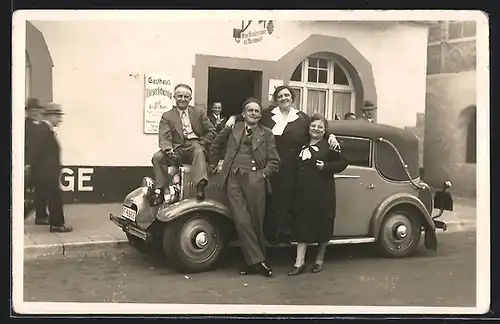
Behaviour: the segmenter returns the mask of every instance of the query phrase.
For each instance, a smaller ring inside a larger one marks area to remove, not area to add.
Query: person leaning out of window
[[[308,143],[303,146],[299,154],[299,167],[292,202],[292,210],[291,229],[292,239],[297,242],[297,250],[296,261],[288,275],[293,276],[303,273],[305,269],[305,256],[308,243],[319,243],[316,260],[311,272],[320,272],[323,267],[323,259],[327,244],[333,235],[336,204],[336,195],[334,174],[339,173],[347,168],[347,163],[339,149],[333,150],[329,148],[328,139],[328,123],[325,117],[319,114],[315,114],[311,117],[309,125]]]

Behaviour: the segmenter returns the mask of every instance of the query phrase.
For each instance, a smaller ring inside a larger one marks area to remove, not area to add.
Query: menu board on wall
[[[173,105],[173,82],[170,74],[145,74],[144,99],[144,133],[149,134],[157,134],[160,120],[163,113],[171,109]]]
[[[269,80],[268,97],[270,101],[273,101],[273,97],[272,97],[274,92],[277,87],[282,85],[284,84],[283,80],[277,79],[271,79]]]

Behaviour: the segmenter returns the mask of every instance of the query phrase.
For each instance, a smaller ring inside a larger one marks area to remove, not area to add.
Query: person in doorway
[[[186,163],[191,164],[191,172],[193,177],[193,181],[197,184],[197,189],[196,198],[200,201],[204,200],[205,196],[205,188],[208,183],[206,156],[210,144],[215,136],[215,129],[204,110],[188,105],[192,98],[192,91],[191,87],[185,84],[178,84],[174,89],[174,96],[176,104],[173,108],[162,115],[159,126],[159,151],[155,153],[152,159],[156,186],[153,201],[154,205],[162,203],[164,198],[164,190],[167,183],[167,179],[163,168],[166,166],[178,166],[182,163]]]
[[[280,159],[272,132],[269,128],[258,124],[262,114],[262,108],[258,99],[250,98],[243,102],[243,121],[237,122],[233,128],[224,128],[216,137],[210,151],[211,169],[218,160],[221,152],[226,147],[225,156],[222,171],[229,206],[241,245],[243,254],[245,259],[246,267],[240,271],[240,275],[259,273],[267,277],[272,276],[272,271],[265,260],[265,242],[263,227],[263,223],[265,215],[266,197],[266,191],[270,191],[270,185],[269,180],[272,174],[278,171],[280,163]]]
[[[214,102],[212,106],[212,110],[210,115],[209,113],[209,118],[212,124],[214,125],[216,133],[217,134],[223,129],[226,122],[227,122],[227,118],[223,117],[222,114],[222,103],[220,102]]]
[[[37,135],[37,144],[33,152],[31,169],[35,188],[35,223],[39,225],[50,225],[50,232],[56,232],[63,233],[70,232],[74,229],[65,225],[65,219],[63,209],[62,193],[59,184],[61,165],[60,159],[61,151],[59,143],[55,131],[62,121],[63,112],[60,105],[55,103],[51,103],[46,105],[43,111],[43,122],[41,122]],[[46,214],[47,206],[49,214]]]
[[[279,172],[273,175],[271,183],[273,189],[271,199],[268,200],[265,224],[266,236],[273,243],[290,243],[290,225],[291,209],[290,198],[294,190],[296,177],[298,170],[298,155],[300,148],[308,142],[308,132],[309,118],[307,114],[295,108],[293,104],[295,97],[293,90],[287,85],[277,86],[273,94],[273,100],[275,105],[263,111],[263,115],[260,124],[271,129],[274,136],[281,161]],[[332,149],[338,147],[339,143],[332,133],[328,140]],[[242,119],[239,117],[231,117],[226,124],[227,127],[233,127],[235,120]]]
[[[374,119],[373,119],[375,111],[378,108],[370,101],[365,101],[363,106],[362,109],[362,119],[371,123],[375,123]]]
[[[339,173],[347,168],[347,164],[339,150],[330,150],[327,142],[328,132],[328,123],[325,117],[319,114],[311,116],[308,145],[303,146],[299,154],[299,169],[294,193],[292,201],[293,208],[292,219],[292,239],[298,243],[296,261],[288,275],[293,276],[303,273],[305,269],[305,255],[308,243],[319,243],[316,259],[312,272],[318,272],[322,270],[324,254],[326,249],[327,243],[333,235],[336,205],[336,198],[334,174]]]
[[[356,120],[356,117],[354,113],[350,112],[349,112],[345,114],[344,119],[345,120]]]

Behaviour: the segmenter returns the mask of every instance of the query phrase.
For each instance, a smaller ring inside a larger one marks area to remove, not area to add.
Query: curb
[[[96,257],[117,256],[132,254],[136,254],[137,252],[130,244],[127,240],[111,240],[109,241],[102,241],[82,242],[57,244],[37,245],[26,246],[24,249],[24,260],[53,259],[78,258]]]
[[[43,259],[56,259],[77,258],[100,257],[115,257],[129,255],[137,255],[140,253],[126,240],[112,240],[108,241],[104,241],[82,242],[59,244],[38,245],[26,246],[24,249],[24,260],[29,261]],[[467,232],[476,232],[476,220],[469,221],[457,221],[447,222],[447,231],[437,230],[438,235],[443,235],[448,233]]]

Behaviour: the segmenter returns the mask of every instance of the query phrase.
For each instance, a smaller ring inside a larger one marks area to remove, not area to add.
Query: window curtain
[[[326,110],[326,91],[322,90],[308,90],[307,101],[307,110],[309,115],[311,115],[315,113],[318,113],[324,116],[325,116]]]
[[[344,119],[345,114],[351,111],[351,93],[349,92],[333,92],[333,107],[332,111],[334,112],[334,116],[329,116],[329,119],[334,119],[335,113],[338,114],[339,119]]]

